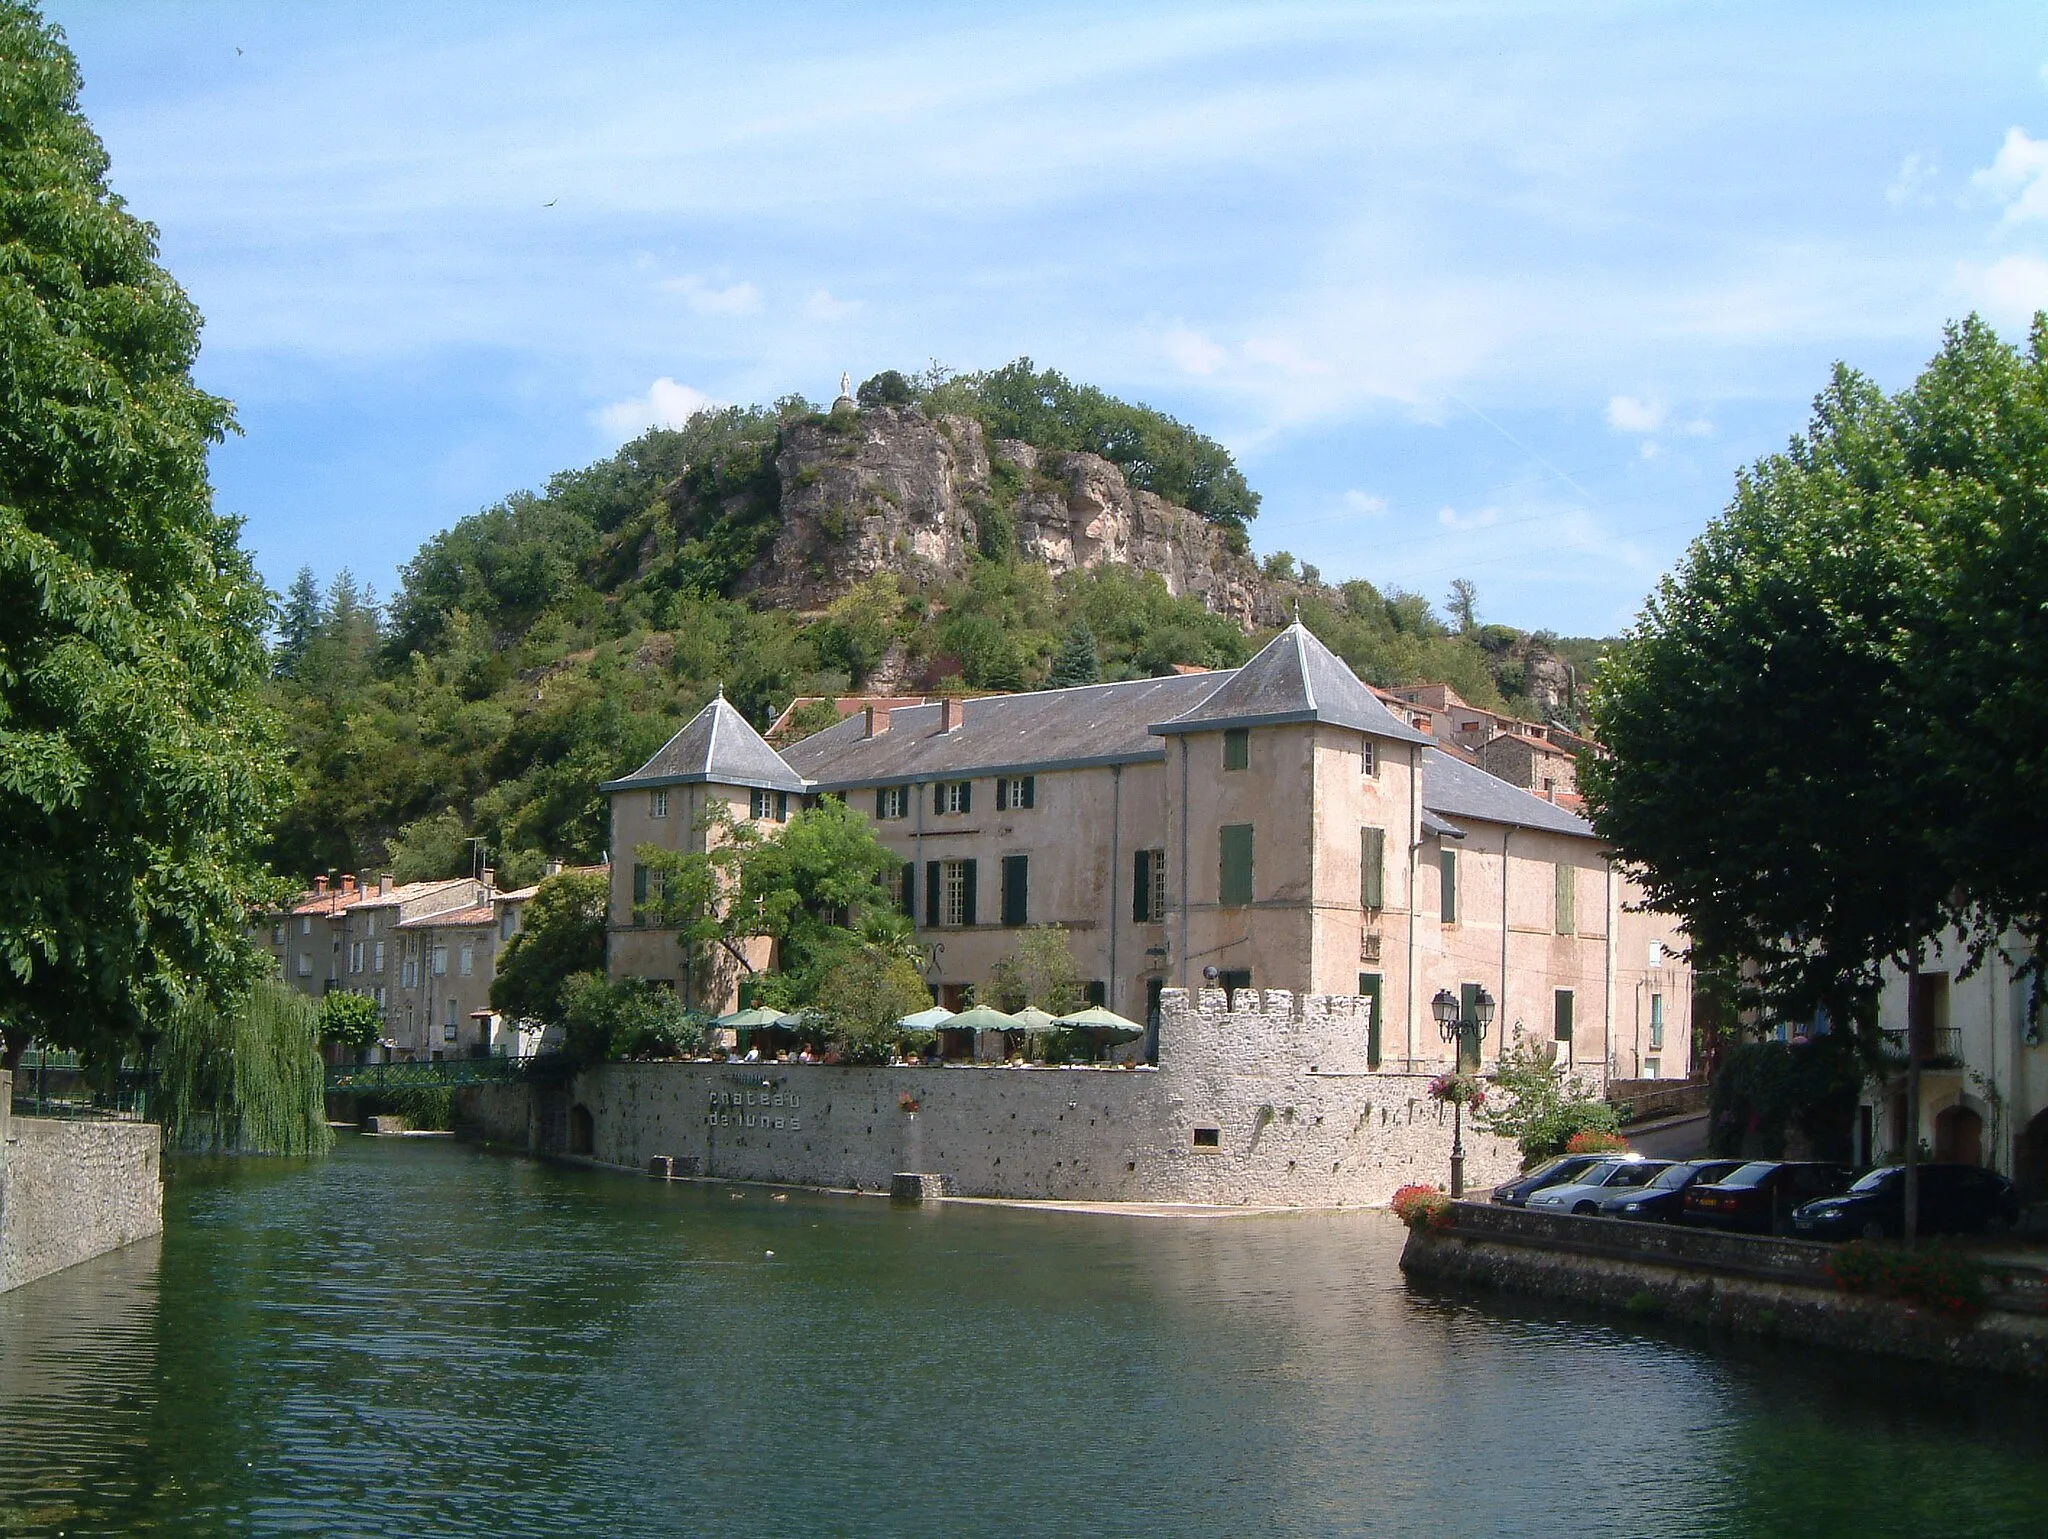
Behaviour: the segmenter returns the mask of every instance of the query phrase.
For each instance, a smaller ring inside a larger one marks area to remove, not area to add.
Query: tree
[[[563,872],[544,880],[524,907],[521,926],[500,958],[490,991],[490,1007],[509,1018],[555,1024],[564,1019],[563,988],[572,976],[603,971],[606,959],[606,921],[609,892],[608,877],[599,873]]]
[[[580,1065],[619,1059],[673,1058],[697,1052],[703,1041],[703,1024],[682,1006],[673,990],[649,979],[631,978],[610,981],[598,972],[587,972],[565,979],[560,990],[566,1057]]]
[[[323,615],[321,595],[310,566],[301,566],[280,608],[277,631],[277,641],[272,653],[273,671],[282,676],[291,676],[316,637]]]
[[[1008,1014],[1031,1004],[1055,1016],[1068,1014],[1078,1007],[1085,996],[1080,972],[1071,951],[1068,932],[1058,924],[1037,925],[1026,930],[1010,954],[991,965],[986,992],[991,1006]]]
[[[250,848],[280,801],[275,722],[253,693],[268,670],[263,641],[270,605],[239,542],[239,523],[213,510],[206,453],[233,426],[230,405],[193,384],[200,317],[155,257],[155,230],[130,214],[106,184],[107,156],[79,110],[76,60],[29,5],[3,0],[0,25],[0,487],[0,846],[11,852],[0,877],[0,1030],[9,1067],[34,1037],[108,1058],[196,989],[231,996],[258,965],[241,937],[246,906],[267,881]]]
[[[842,954],[824,974],[811,1001],[812,1012],[847,1063],[885,1062],[898,1034],[896,1023],[903,1017],[929,1007],[933,997],[913,963],[903,956],[873,945],[859,945]]]
[[[860,385],[856,393],[856,403],[863,409],[910,404],[914,398],[910,382],[898,371],[890,369],[871,377]]]
[[[1102,671],[1094,637],[1084,618],[1077,617],[1069,630],[1047,680],[1047,688],[1062,688],[1094,684],[1102,681]]]
[[[318,1014],[320,1040],[325,1043],[337,1044],[359,1054],[377,1041],[383,1022],[383,1011],[370,996],[337,989],[321,998]]]
[[[1270,554],[1265,560],[1262,567],[1263,573],[1270,580],[1282,582],[1293,582],[1298,576],[1296,559],[1291,552],[1281,550]]]
[[[1479,624],[1476,611],[1477,586],[1466,578],[1453,579],[1446,600],[1447,609],[1460,634],[1469,634],[1476,630]]]
[[[1617,1111],[1574,1075],[1557,1065],[1555,1044],[1538,1044],[1517,1029],[1511,1044],[1501,1055],[1493,1091],[1474,1118],[1483,1131],[1517,1141],[1526,1168],[1563,1151],[1574,1136],[1584,1132],[1617,1133],[1620,1125]]]
[[[403,825],[389,843],[390,873],[395,881],[405,883],[446,879],[472,873],[474,862],[468,831],[459,813],[449,807],[439,812]]]

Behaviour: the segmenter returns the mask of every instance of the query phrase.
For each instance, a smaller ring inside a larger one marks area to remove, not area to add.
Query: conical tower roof
[[[640,768],[627,777],[602,784],[603,791],[695,783],[707,783],[802,793],[806,784],[721,694],[704,708]]]
[[[1420,744],[1434,741],[1395,716],[1356,676],[1354,672],[1297,619],[1197,706],[1149,729],[1159,735],[1233,728],[1312,722],[1348,727],[1379,737]]]

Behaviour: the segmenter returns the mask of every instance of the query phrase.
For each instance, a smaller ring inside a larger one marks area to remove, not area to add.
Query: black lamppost
[[[1496,1002],[1482,986],[1476,992],[1470,1015],[1465,1015],[1459,997],[1446,989],[1440,990],[1432,999],[1432,1010],[1445,1043],[1457,1043],[1457,1056],[1452,1075],[1462,1074],[1466,1033],[1473,1033],[1475,1062],[1479,1055],[1478,1047],[1495,1017]],[[1451,1197],[1462,1198],[1464,1188],[1464,1153],[1462,1141],[1462,1096],[1452,1097],[1454,1109],[1454,1142],[1451,1157]]]

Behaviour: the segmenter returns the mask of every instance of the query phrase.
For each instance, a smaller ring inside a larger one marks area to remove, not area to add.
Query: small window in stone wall
[[[1213,1127],[1198,1127],[1193,1128],[1193,1147],[1200,1149],[1220,1149],[1220,1129]]]

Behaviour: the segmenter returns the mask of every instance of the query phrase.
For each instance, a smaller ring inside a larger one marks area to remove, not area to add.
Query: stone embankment
[[[2048,1274],[2020,1268],[1988,1268],[1983,1313],[1969,1323],[1894,1299],[1842,1292],[1826,1271],[1832,1245],[1563,1214],[1537,1213],[1480,1203],[1460,1203],[1446,1230],[1412,1229],[1400,1264],[1411,1278],[1539,1295],[1754,1334],[2048,1380]]]
[[[161,1133],[154,1124],[11,1117],[11,1075],[0,1072],[0,1293],[162,1231]]]

